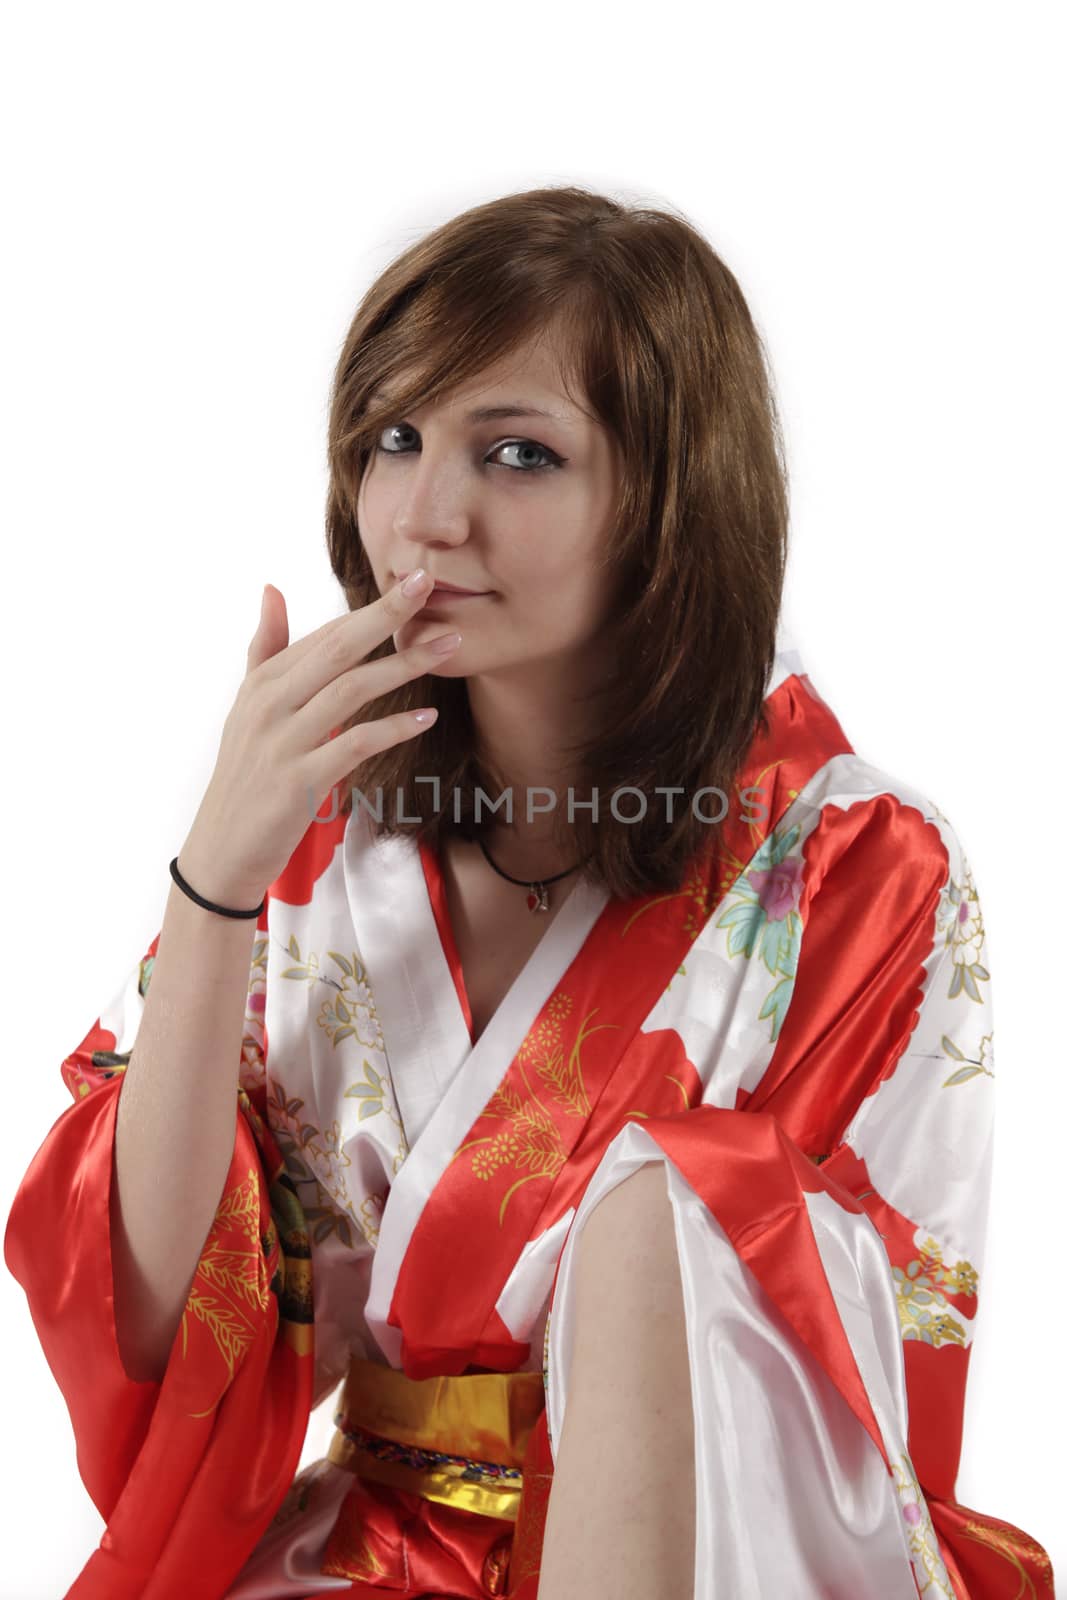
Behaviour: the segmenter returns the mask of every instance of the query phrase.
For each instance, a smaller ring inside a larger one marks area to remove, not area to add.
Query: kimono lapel
[[[360,954],[367,968],[408,1152],[414,1147],[472,1048],[468,1030],[438,935],[415,842],[408,835],[374,838],[368,813],[362,807],[351,816],[344,842],[344,882]]]
[[[359,950],[364,961],[382,1029],[392,1082],[408,1142],[407,1155],[391,1186],[382,1217],[366,1307],[367,1325],[391,1364],[401,1365],[401,1336],[387,1321],[398,1272],[419,1215],[454,1155],[455,1148],[494,1093],[536,1017],[587,938],[608,900],[606,892],[581,881],[571,891],[479,1039],[472,1045],[433,911],[417,846],[411,836],[373,837],[369,815],[362,810],[352,818],[345,837],[345,881]]]
[[[517,1369],[529,1355],[529,1345],[513,1337],[496,1310],[505,1282],[524,1247],[550,1223],[600,1159],[600,1140],[590,1136],[615,1075],[639,1092],[621,1068],[646,1016],[684,958],[707,916],[709,871],[706,862],[694,864],[682,890],[620,901],[579,882],[515,988],[525,987],[524,1002],[501,1029],[506,1001],[477,1045],[452,1097],[447,1095],[433,1146],[433,1167],[413,1197],[419,1212],[404,1218],[403,1257],[376,1286],[392,1285],[391,1304],[379,1299],[372,1308],[386,1330],[402,1329],[401,1362],[410,1377],[462,1373],[469,1364],[504,1371]],[[662,1078],[662,1054],[654,1052],[640,1063],[648,1078]],[[539,983],[524,985],[542,953],[552,956]],[[616,1132],[617,1101],[609,1094],[605,1116]],[[694,1083],[692,1068],[680,1060],[677,1067]],[[484,1043],[487,1058],[475,1068],[475,1055]],[[545,946],[558,929],[560,938],[550,953]],[[386,1237],[384,1218],[376,1271]]]

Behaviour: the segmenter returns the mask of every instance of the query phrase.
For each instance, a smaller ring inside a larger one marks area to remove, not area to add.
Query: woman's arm
[[[596,1592],[617,1600],[675,1600],[692,1594],[695,1553],[695,1441],[685,1311],[673,1221],[663,1165],[657,1161],[639,1168],[598,1203],[579,1239],[576,1261],[575,1341],[570,1374],[570,1394],[550,1494],[537,1600],[579,1600]]]
[[[175,884],[171,889],[137,1037],[120,1092],[116,1124],[110,1214],[117,1340],[126,1372],[137,1382],[161,1382],[203,1246],[220,1200],[236,1135],[238,1073],[256,919],[227,919],[198,906]],[[196,853],[186,846],[178,863],[187,881],[211,899]]]

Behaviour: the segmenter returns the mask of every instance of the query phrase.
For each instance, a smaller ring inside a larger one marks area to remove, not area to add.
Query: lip
[[[482,597],[491,591],[472,591],[451,585],[441,580],[434,579],[431,595],[444,594],[458,598],[477,597]],[[398,581],[402,581],[408,576],[408,572],[398,573]]]

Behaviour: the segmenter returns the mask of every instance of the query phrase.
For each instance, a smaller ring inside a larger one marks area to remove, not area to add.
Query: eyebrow
[[[467,412],[464,420],[471,425],[486,421],[517,418],[535,417],[568,424],[572,419],[535,406],[531,403],[523,400],[510,400],[491,406],[475,408]],[[369,398],[369,404],[388,400],[392,397],[378,389]]]

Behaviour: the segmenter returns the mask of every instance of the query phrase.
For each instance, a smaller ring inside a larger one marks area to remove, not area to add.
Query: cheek
[[[376,494],[368,471],[362,479],[356,502],[356,516],[361,541],[376,571],[378,567],[380,538],[377,530],[387,525],[387,519],[383,512],[381,494]]]
[[[569,626],[567,619],[575,612],[577,599],[589,588],[589,579],[579,556],[543,539],[533,538],[520,552],[515,552],[499,567],[502,574],[506,565],[506,585],[504,600],[510,620],[521,626],[535,617],[539,626],[550,628],[553,633]]]
[[[583,563],[551,557],[535,564],[526,580],[512,591],[515,611],[526,617],[536,614],[540,624],[555,634],[569,633],[585,625],[602,611],[606,599],[600,577]]]

